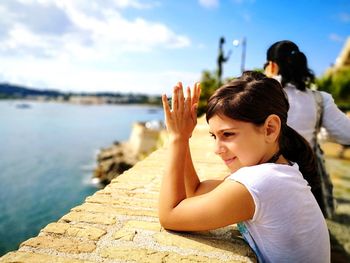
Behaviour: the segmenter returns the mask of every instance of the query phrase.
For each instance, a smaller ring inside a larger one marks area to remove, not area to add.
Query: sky
[[[76,92],[107,92],[138,93],[158,95],[163,93],[170,94],[173,86],[180,80],[186,86],[192,86],[194,82],[199,81],[204,70],[215,71],[217,67],[218,42],[221,36],[225,37],[224,53],[232,52],[230,57],[223,67],[223,78],[240,75],[241,57],[243,49],[242,40],[246,39],[246,50],[245,69],[261,68],[265,61],[267,48],[276,41],[289,40],[295,42],[308,58],[309,66],[319,77],[335,61],[350,34],[350,0],[344,0],[191,0],[0,0],[0,81],[34,88]],[[234,40],[238,41],[238,47],[232,44]]]

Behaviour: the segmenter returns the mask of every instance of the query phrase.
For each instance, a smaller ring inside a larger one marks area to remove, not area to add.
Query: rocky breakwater
[[[100,183],[105,185],[110,183],[112,179],[116,177],[133,166],[139,161],[143,159],[152,152],[162,145],[164,134],[164,123],[157,121],[151,121],[149,122],[137,122],[133,124],[132,130],[128,141],[120,142],[115,142],[112,146],[101,149],[97,157],[97,166],[93,173],[94,180],[98,180]]]

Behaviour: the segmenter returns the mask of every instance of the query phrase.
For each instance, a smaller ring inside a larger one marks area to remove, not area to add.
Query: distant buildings
[[[344,46],[336,60],[334,65],[330,68],[327,70],[326,74],[329,75],[333,74],[342,69],[346,68],[350,68],[350,37],[348,37],[346,42],[345,42]]]
[[[161,96],[155,95],[137,94],[127,93],[129,94],[115,93],[66,93],[57,91],[47,90],[43,90],[31,89],[17,85],[13,85],[5,83],[0,83],[0,99],[21,99],[41,101],[47,101],[66,102],[76,104],[92,105],[101,104],[142,104],[161,105]]]
[[[350,38],[349,36],[339,56],[336,60],[335,66],[333,67],[337,68],[346,67],[350,67]]]
[[[87,105],[94,104],[105,104],[106,102],[105,98],[101,97],[91,96],[77,96],[73,95],[69,97],[68,102],[75,104],[83,104]]]

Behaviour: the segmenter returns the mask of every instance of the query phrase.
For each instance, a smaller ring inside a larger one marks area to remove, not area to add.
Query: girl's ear
[[[272,114],[268,116],[268,117],[265,121],[264,126],[265,136],[266,142],[271,143],[273,143],[278,140],[281,128],[281,121],[279,117],[275,114]]]

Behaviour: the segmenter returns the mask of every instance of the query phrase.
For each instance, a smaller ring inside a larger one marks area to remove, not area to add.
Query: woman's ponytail
[[[314,73],[308,67],[307,59],[304,53],[299,50],[298,46],[294,43],[287,40],[274,43],[268,50],[267,53],[267,61],[272,61],[278,64],[279,70],[278,74],[282,76],[281,84],[284,88],[287,83],[291,83],[298,89],[304,92],[307,87],[308,89],[313,82],[314,84],[315,78]]]

